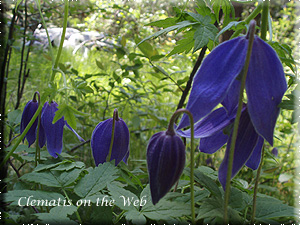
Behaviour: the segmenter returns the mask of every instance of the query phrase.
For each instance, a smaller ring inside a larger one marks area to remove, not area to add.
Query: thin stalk
[[[114,139],[115,127],[115,121],[118,121],[119,119],[118,115],[118,111],[119,110],[115,109],[113,115],[113,121],[112,130],[111,141],[109,151],[109,153],[106,159],[107,162],[109,162],[111,158],[112,151]]]
[[[256,206],[257,194],[259,182],[260,175],[262,167],[264,155],[264,146],[262,149],[261,157],[261,161],[259,167],[257,171],[257,174],[255,184],[253,198],[252,214],[251,223],[249,224],[254,224],[255,215],[256,211]]]
[[[246,24],[250,23],[250,21],[254,19],[261,11],[263,7],[262,4],[259,4],[249,16],[244,20]],[[237,37],[242,31],[243,30],[238,30],[234,32],[230,39]]]
[[[249,32],[249,40],[247,52],[246,59],[244,67],[240,90],[239,97],[238,107],[233,129],[231,143],[229,153],[229,158],[227,172],[225,191],[224,208],[224,224],[228,224],[228,208],[230,193],[230,183],[232,174],[233,162],[234,153],[237,136],[239,123],[240,120],[243,103],[243,94],[245,86],[246,80],[252,49],[254,39],[255,29],[256,22],[253,19],[250,23]]]
[[[36,146],[35,161],[35,168],[37,165],[39,161],[40,163],[40,154],[39,139],[40,124],[41,122],[41,113],[39,113],[38,120],[37,130],[36,137]],[[38,91],[34,93],[34,98],[35,100],[37,94],[38,97],[38,102],[39,106],[41,104],[40,95]]]
[[[54,69],[56,69],[58,65],[62,50],[63,46],[63,41],[64,43],[65,36],[67,25],[68,16],[69,2],[68,0],[65,0],[64,14],[63,29],[60,41],[60,43],[57,54],[53,70],[52,69],[51,81],[54,81],[55,76],[56,72]]]
[[[80,222],[81,225],[82,223],[82,221],[80,216],[77,210],[76,209],[75,213],[79,222]],[[70,202],[73,206],[73,204],[69,197],[64,189],[62,189],[69,203]]]
[[[266,36],[268,25],[269,8],[269,1],[264,1],[263,4],[261,24],[261,37],[265,42],[266,40]]]
[[[194,160],[194,120],[192,114],[186,109],[178,109],[173,115],[171,118],[169,123],[167,132],[171,135],[173,134],[174,135],[176,134],[174,130],[174,124],[176,120],[180,114],[185,113],[189,116],[191,128],[191,144],[190,163],[190,182],[191,202],[191,208],[192,224],[195,224],[195,209],[194,190]]]
[[[33,124],[40,113],[42,109],[42,105],[44,104],[40,104],[37,110],[28,124],[22,134],[21,134],[11,150],[10,151],[10,152],[6,154],[5,158],[3,160],[0,165],[0,168],[2,168],[9,158],[14,152],[21,142]]]

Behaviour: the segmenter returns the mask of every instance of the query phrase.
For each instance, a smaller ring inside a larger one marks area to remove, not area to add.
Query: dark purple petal
[[[199,149],[200,151],[205,153],[212,154],[216,152],[218,150],[227,142],[228,138],[228,136],[224,134],[222,130],[221,130],[212,135],[212,136],[200,139]]]
[[[185,147],[180,137],[176,135],[169,135],[164,132],[159,132],[152,136],[148,143],[147,150],[147,163],[149,176],[152,201],[154,205],[165,195],[178,180],[184,168],[185,160]]]
[[[240,120],[235,148],[234,153],[233,165],[231,178],[234,177],[243,166],[250,157],[256,145],[259,136],[256,132],[253,126],[248,113],[246,109],[242,114]],[[220,166],[218,175],[220,183],[221,183],[224,190],[225,190],[227,171],[229,156],[230,145],[231,145],[232,134],[231,133],[227,146],[225,156]]]
[[[248,110],[253,124],[257,132],[263,137],[273,146],[273,133],[275,125],[279,112],[278,104],[280,103],[284,94],[287,89],[287,85],[282,65],[275,51],[268,44],[258,37],[255,37],[247,78],[246,83],[246,89],[248,100]]]
[[[225,109],[223,107],[215,110],[207,116],[200,121],[195,124],[194,131],[194,138],[202,138],[210,136],[219,131],[222,130],[231,123],[232,123],[232,118],[229,118],[227,114]],[[179,130],[175,131],[181,136],[190,138],[191,136],[191,132],[189,128],[188,130],[182,131],[183,130]]]
[[[244,65],[247,51],[248,41],[245,37],[238,37],[225,42],[219,45],[204,59],[203,63],[197,72],[193,82],[193,86],[191,92],[188,103],[186,108],[191,112],[195,121],[199,120],[206,115],[225,98],[229,88],[241,71]],[[189,125],[189,121],[188,117],[185,113],[179,124],[178,129],[181,129]]]
[[[36,101],[30,100],[26,105],[23,111],[21,120],[20,129],[20,133],[24,133],[23,132],[37,110],[38,108],[38,102]],[[38,119],[36,119],[31,127],[25,136],[23,140],[26,138],[28,142],[28,147],[29,147],[35,142],[36,138],[36,128],[38,123]]]
[[[236,113],[236,108],[238,105],[241,82],[235,79],[230,88],[229,89],[227,94],[222,102],[222,104],[227,111],[228,115],[233,115],[231,114]]]
[[[86,141],[71,127],[65,120],[65,124],[67,127],[68,128],[76,135],[79,140],[79,141],[84,142]]]
[[[271,152],[275,157],[278,157],[278,149],[277,148],[273,148]]]
[[[129,151],[128,151],[122,161],[123,161],[126,165],[129,157]]]
[[[64,121],[64,116],[60,119],[54,124],[52,124],[53,119],[55,115],[55,112],[59,109],[57,108],[58,104],[55,102],[51,102],[49,106],[49,104],[47,101],[44,105],[44,109],[42,113],[41,119],[41,123],[44,129],[47,141],[47,149],[50,155],[54,157],[55,158],[57,158],[57,154],[61,154],[62,150],[63,126],[64,127],[65,122]]]
[[[94,130],[92,135],[91,142],[91,146],[96,166],[102,163],[106,162],[106,159],[109,153],[113,122],[112,118],[99,123]],[[120,161],[124,159],[127,160],[126,156],[129,154],[129,131],[127,126],[125,122],[120,118],[115,123],[115,129],[114,138],[111,156],[111,160],[115,160],[115,165],[118,165]]]
[[[260,163],[261,159],[261,154],[264,141],[264,139],[263,138],[259,136],[257,143],[253,151],[253,152],[248,160],[245,165],[250,168],[254,170],[256,170],[258,167]]]

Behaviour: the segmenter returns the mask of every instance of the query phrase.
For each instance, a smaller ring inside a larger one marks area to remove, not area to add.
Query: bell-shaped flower
[[[278,104],[280,103],[287,88],[287,85],[282,65],[276,53],[271,46],[255,35],[254,39],[246,81],[247,107],[250,119],[256,132],[265,139],[273,146],[273,134],[275,125],[279,112]],[[198,121],[212,111],[218,104],[223,102],[226,97],[231,98],[228,94],[229,90],[239,78],[239,76],[242,72],[245,63],[248,45],[249,40],[247,36],[241,36],[225,42],[219,45],[204,59],[203,63],[197,72],[193,82],[191,93],[186,107],[192,114],[195,121]],[[178,125],[178,129],[188,126],[188,118],[185,114]],[[234,98],[239,98],[235,94]],[[225,110],[233,110],[225,108]]]
[[[49,154],[55,158],[57,158],[57,154],[61,154],[62,150],[63,138],[63,131],[64,125],[65,125],[77,136],[80,141],[84,141],[67,123],[64,119],[64,117],[61,118],[53,124],[53,120],[55,115],[55,113],[58,109],[57,106],[59,105],[55,102],[53,100],[50,104],[47,102],[44,104],[41,117],[41,124],[43,127],[46,136],[47,148]]]
[[[109,154],[111,142],[113,123],[114,125],[114,136],[112,148],[111,152],[110,161],[115,160],[115,165],[117,165],[123,160],[126,164],[129,154],[129,142],[130,136],[128,128],[126,124],[123,119],[118,117],[117,110],[114,110],[114,117],[101,122],[97,125],[92,134],[91,141],[91,146],[94,159],[96,166],[103,163],[107,161],[107,158]]]
[[[34,100],[30,100],[26,105],[23,111],[21,120],[20,129],[20,134],[21,132],[22,134],[26,127],[29,123],[33,116],[36,112],[38,108],[38,103],[35,98]],[[36,131],[38,123],[38,118],[37,118],[32,125],[29,130],[26,134],[23,140],[24,141],[25,137],[28,142],[28,147],[29,147],[35,142],[36,138]],[[42,126],[40,126],[39,135],[39,143],[40,147],[44,145],[46,140],[44,130]]]
[[[167,193],[178,180],[184,168],[185,162],[185,146],[180,137],[173,132],[168,131],[165,131],[154,134],[149,141],[147,148],[147,163],[150,183],[150,187],[152,199],[154,205]]]
[[[223,107],[222,107],[215,110],[207,116],[195,124],[195,138],[200,138],[199,150],[205,153],[212,154],[219,150],[223,145],[227,143],[226,153],[218,172],[219,174],[219,180],[225,190],[227,172],[229,151],[231,143],[233,125],[235,118],[236,108],[230,113]],[[258,168],[261,158],[261,152],[263,144],[263,138],[256,132],[249,115],[246,104],[244,105],[241,116],[239,125],[234,154],[232,173],[232,177],[234,177],[244,165],[254,170]],[[187,137],[191,136],[190,129],[184,131],[178,130],[177,132],[180,136]]]

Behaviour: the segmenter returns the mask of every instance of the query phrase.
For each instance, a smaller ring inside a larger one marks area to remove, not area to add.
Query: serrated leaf
[[[22,115],[22,111],[19,109],[15,109],[17,110],[12,111],[7,114],[7,120],[8,120],[10,124],[15,125],[20,123],[21,121]]]
[[[257,220],[264,219],[268,219],[282,217],[291,217],[296,216],[295,212],[295,208],[288,205],[284,204],[279,200],[274,198],[266,197],[257,197],[256,216]]]
[[[48,202],[52,200],[56,200],[60,199],[64,200],[65,199],[64,196],[58,193],[51,191],[51,192],[36,190],[11,190],[13,191],[9,191],[3,195],[5,195],[4,201],[7,202],[12,202],[11,205],[17,205],[22,206],[27,204],[27,201],[30,196],[32,196],[31,199],[40,200],[47,200]]]
[[[84,198],[86,197],[94,194],[106,187],[107,184],[111,182],[117,178],[116,174],[118,170],[117,169],[116,167],[109,162],[103,164],[99,164],[99,166],[89,170],[89,173],[82,178],[75,187],[74,190],[77,195]]]
[[[138,45],[139,45],[148,40],[152,38],[155,38],[161,35],[169,32],[174,30],[178,30],[184,28],[189,27],[198,23],[198,22],[183,21],[181,22],[180,22],[173,26],[169,27],[168,27],[157,32],[149,36],[138,43]]]
[[[179,20],[175,17],[176,18],[167,18],[163,20],[160,20],[149,23],[144,26],[155,26],[165,28],[175,25],[176,25],[176,21]]]
[[[64,118],[67,122],[72,128],[76,129],[76,119],[74,113],[78,111],[74,109],[74,108],[66,104],[62,104],[58,106],[58,110],[55,113],[55,115],[52,123],[54,124],[56,122],[61,118],[64,117]]]
[[[194,38],[195,42],[194,44],[194,48],[193,52],[195,52],[201,48],[208,44],[209,40],[214,40],[218,30],[215,26],[209,23],[205,24],[202,24],[194,26],[196,30],[194,34]]]
[[[244,29],[246,23],[243,21],[233,21],[229,23],[220,31],[219,32],[215,38],[215,40],[222,34],[228,30],[229,30],[233,27],[237,28],[238,29]]]
[[[186,32],[185,36],[184,34],[184,39],[182,39],[176,42],[176,46],[174,48],[167,56],[168,57],[172,55],[181,53],[185,52],[186,54],[193,48],[194,44],[194,40],[193,35],[194,37],[194,31],[191,30],[191,31]]]

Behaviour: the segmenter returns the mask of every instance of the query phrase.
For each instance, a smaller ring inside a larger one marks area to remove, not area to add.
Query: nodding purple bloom
[[[30,100],[26,105],[23,111],[21,121],[20,129],[20,133],[24,133],[23,132],[37,110],[38,108],[38,102],[34,99],[35,100]],[[28,147],[29,147],[35,142],[36,138],[36,131],[38,123],[38,118],[37,118],[25,136],[23,140],[24,141],[25,137],[28,142]],[[42,126],[40,126],[39,137],[39,146],[42,147],[45,143],[46,139],[45,138],[45,134]]]
[[[185,147],[180,137],[172,132],[165,131],[154,134],[149,141],[147,148],[147,161],[152,201],[154,205],[167,193],[178,180],[184,168],[185,162]]]
[[[248,39],[245,37],[238,37],[221,44],[217,47],[208,55],[199,69],[193,81],[193,85],[187,106],[187,108],[193,115],[195,121],[200,121],[195,124],[195,138],[201,138],[199,147],[200,151],[211,154],[215,152],[219,149],[227,142],[227,147],[224,159],[219,169],[219,180],[225,190],[230,144],[231,146],[232,127],[236,114],[239,97],[240,83],[239,78],[245,63],[248,45]],[[276,121],[280,110],[278,106],[287,88],[286,82],[282,65],[276,53],[268,44],[255,35],[246,82],[247,104],[243,106],[242,112],[239,124],[233,162],[232,177],[235,176],[244,164],[254,170],[258,168],[261,158],[261,152],[264,140],[265,139],[273,146],[273,134]],[[185,114],[176,129],[185,128],[188,124],[188,119]],[[178,134],[185,137],[190,137],[190,130],[183,131],[177,130]],[[211,110],[220,103],[224,106],[213,111]]]
[[[52,101],[50,104],[47,102],[44,104],[41,117],[41,124],[44,130],[46,136],[47,144],[47,149],[50,155],[57,159],[57,154],[61,154],[62,150],[63,138],[63,129],[65,125],[75,134],[80,141],[84,141],[76,132],[76,131],[72,129],[69,125],[64,119],[64,117],[61,118],[53,124],[53,120],[55,115],[55,112],[59,109],[57,108],[58,104],[56,102]]]
[[[280,103],[287,88],[287,85],[282,65],[276,53],[271,46],[255,35],[246,82],[247,104],[248,112],[256,132],[273,146],[273,134],[275,125],[279,112],[278,104]],[[192,113],[195,121],[198,121],[213,110],[219,103],[223,103],[226,111],[231,110],[226,107],[223,102],[226,97],[234,101],[238,98],[238,94],[228,95],[229,91],[239,77],[244,67],[247,51],[249,41],[245,35],[225,42],[219,45],[205,58],[194,79],[192,88],[188,103],[186,108]],[[189,125],[188,118],[185,114],[178,126],[178,130]]]
[[[58,104],[55,102],[50,103],[46,102],[43,107],[41,117],[41,121],[39,133],[39,146],[42,148],[47,142],[47,149],[50,155],[57,158],[57,154],[61,154],[62,150],[63,128],[65,124],[77,137],[80,141],[84,141],[66,122],[63,117],[53,124],[52,122],[55,115],[55,112],[59,109],[57,108]],[[27,103],[25,107],[22,115],[20,132],[22,133],[35,113],[38,107],[37,101],[32,100]],[[29,147],[35,142],[36,138],[36,133],[38,120],[37,118],[25,136],[29,144]]]
[[[92,134],[91,141],[91,146],[94,159],[96,166],[103,163],[107,161],[107,155],[108,157],[111,142],[113,122],[113,118],[111,118],[106,120],[99,123],[94,130]],[[130,137],[128,128],[126,124],[122,119],[117,116],[116,109],[114,113],[115,115],[115,124],[114,137],[110,161],[115,160],[116,167],[122,160],[126,163],[129,155],[129,139]]]

